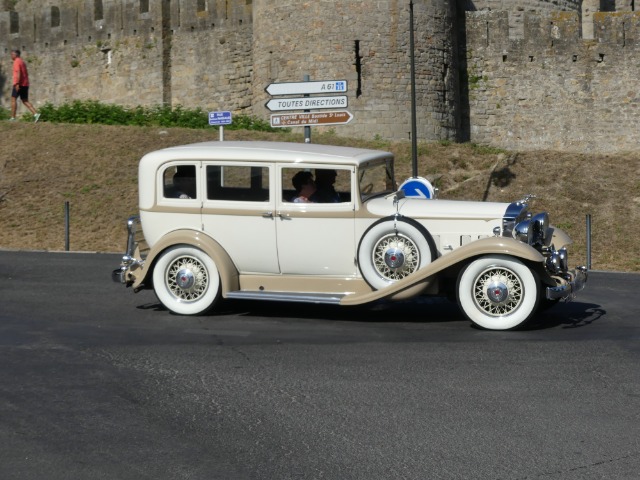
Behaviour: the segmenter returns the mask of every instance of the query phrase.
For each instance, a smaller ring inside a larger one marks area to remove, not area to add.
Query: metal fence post
[[[64,207],[65,211],[65,251],[69,251],[69,223],[70,225],[69,218],[69,201],[67,200]]]
[[[591,271],[591,263],[592,265],[591,258],[591,215],[587,213],[586,218],[586,257],[587,269]]]

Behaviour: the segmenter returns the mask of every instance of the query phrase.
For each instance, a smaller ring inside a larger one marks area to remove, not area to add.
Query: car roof
[[[333,164],[356,166],[368,161],[393,157],[392,153],[385,151],[370,149],[304,143],[257,141],[208,141],[165,148],[145,155],[141,162],[148,163],[162,163],[172,160],[218,160],[241,161],[247,160],[255,162],[303,163]]]

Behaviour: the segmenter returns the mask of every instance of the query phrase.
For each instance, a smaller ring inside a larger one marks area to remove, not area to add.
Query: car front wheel
[[[532,317],[538,308],[540,286],[537,275],[518,259],[502,255],[488,255],[471,262],[459,275],[457,287],[458,304],[464,314],[475,324],[483,328],[491,330],[510,330],[522,325]]]
[[[201,250],[186,246],[174,246],[163,253],[157,262],[153,274],[154,291],[161,303],[172,312],[183,315],[197,315],[205,313],[211,309],[220,297],[220,279],[218,270],[213,260]]]

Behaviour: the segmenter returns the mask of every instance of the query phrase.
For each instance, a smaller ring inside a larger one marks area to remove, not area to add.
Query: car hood
[[[401,215],[412,218],[475,219],[502,219],[511,204],[500,202],[488,202],[432,199],[410,198],[405,198],[398,201],[398,211]],[[371,214],[382,217],[395,214],[396,208],[393,202],[393,197],[388,198],[375,198],[366,202],[366,208]]]

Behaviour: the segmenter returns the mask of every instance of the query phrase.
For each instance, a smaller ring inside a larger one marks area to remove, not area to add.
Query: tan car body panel
[[[560,229],[553,226],[549,228],[553,231],[552,232],[550,244],[553,244],[556,249],[559,249],[567,246],[573,243],[573,242],[567,233]]]

